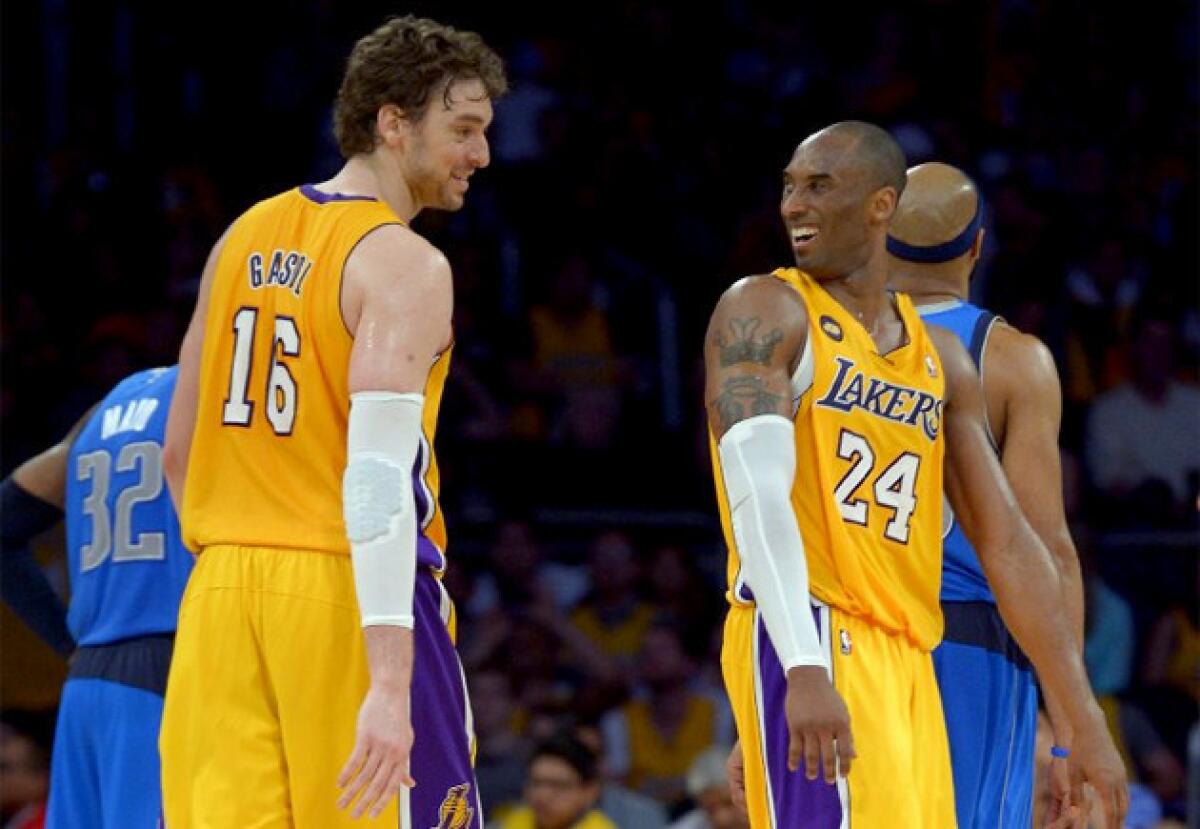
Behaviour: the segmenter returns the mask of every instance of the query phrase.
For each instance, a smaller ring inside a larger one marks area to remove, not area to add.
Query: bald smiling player
[[[1083,602],[1080,569],[1063,510],[1058,434],[1061,417],[1061,387],[1049,350],[1035,337],[1020,333],[990,312],[967,302],[969,279],[979,257],[983,238],[981,200],[974,184],[961,170],[946,164],[927,163],[908,170],[908,183],[892,219],[887,244],[891,256],[890,287],[910,295],[922,319],[953,331],[968,350],[983,379],[986,424],[1020,508],[1055,559],[1060,578],[1062,601],[1077,639],[1082,640]],[[945,622],[944,638],[933,657],[943,702],[952,759],[957,817],[960,826],[1030,827],[1038,698],[1032,668],[1002,621],[978,556],[948,506],[944,523],[942,605]]]

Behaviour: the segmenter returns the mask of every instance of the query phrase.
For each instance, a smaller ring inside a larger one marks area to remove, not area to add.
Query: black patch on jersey
[[[821,329],[826,335],[836,342],[841,342],[844,337],[843,331],[839,323],[834,319],[827,315],[822,315],[819,322]]]

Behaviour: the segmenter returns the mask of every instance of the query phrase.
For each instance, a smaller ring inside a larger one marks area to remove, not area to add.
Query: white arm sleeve
[[[415,580],[417,524],[412,472],[420,441],[424,396],[371,390],[352,394],[348,432],[347,465],[343,479],[343,505],[347,535],[350,541],[356,590],[363,626],[386,625],[414,627],[413,602]]]
[[[809,598],[808,575],[804,547],[790,498],[795,472],[794,424],[780,415],[759,415],[736,423],[720,440],[718,448],[731,516],[734,538],[744,574],[784,670],[803,665],[828,665],[821,649]]]

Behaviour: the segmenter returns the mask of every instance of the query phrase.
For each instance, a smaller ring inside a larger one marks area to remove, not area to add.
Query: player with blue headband
[[[913,167],[889,229],[890,287],[910,295],[924,321],[953,330],[975,360],[983,381],[988,429],[1019,506],[1057,562],[1063,604],[1082,648],[1083,600],[1080,567],[1064,514],[1058,440],[1062,406],[1061,389],[1053,358],[1039,339],[1019,332],[992,313],[968,301],[970,277],[979,258],[984,237],[983,202],[973,181],[959,169],[938,162]],[[1002,621],[978,557],[947,504],[944,521],[942,605],[945,622],[944,642],[933,652],[952,756],[957,818],[960,826],[1030,827],[1038,696],[1033,670]],[[1069,756],[1067,734],[1056,734],[1053,761],[1060,768]],[[1047,698],[1053,715],[1055,700]]]

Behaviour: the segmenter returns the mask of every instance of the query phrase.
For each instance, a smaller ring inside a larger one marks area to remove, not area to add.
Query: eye
[[[793,182],[789,179],[784,179],[782,183],[782,190],[784,195],[788,195],[794,190],[794,186]]]

